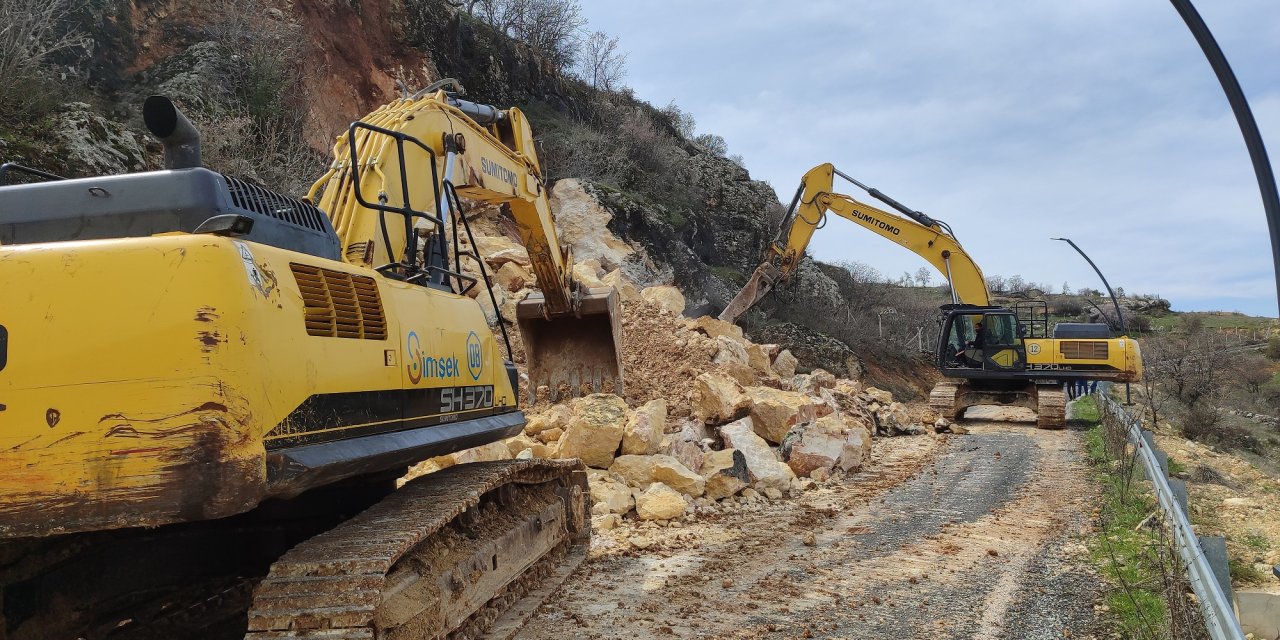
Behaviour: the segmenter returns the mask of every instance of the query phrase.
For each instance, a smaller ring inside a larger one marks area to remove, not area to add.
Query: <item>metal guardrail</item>
[[[1158,460],[1153,447],[1142,435],[1141,420],[1133,418],[1121,405],[1104,393],[1096,393],[1101,405],[1109,412],[1123,420],[1128,427],[1128,436],[1136,451],[1154,491],[1171,527],[1176,548],[1188,572],[1189,581],[1197,597],[1208,632],[1214,640],[1244,640],[1245,636],[1237,619],[1231,602],[1220,585],[1186,514],[1173,493],[1164,470]]]

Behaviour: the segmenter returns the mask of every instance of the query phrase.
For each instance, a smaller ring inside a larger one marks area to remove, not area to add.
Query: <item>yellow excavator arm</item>
[[[794,274],[815,231],[823,225],[829,211],[904,247],[923,258],[938,270],[951,284],[954,301],[974,305],[988,305],[989,295],[982,272],[943,223],[898,205],[899,210],[913,214],[911,218],[889,212],[832,191],[834,176],[838,174],[861,186],[856,181],[841,173],[829,162],[807,171],[777,238],[766,250],[766,257],[745,285],[719,316],[722,321],[735,322],[779,283],[785,281]],[[880,192],[869,189],[874,195]]]
[[[541,292],[521,301],[516,310],[528,359],[531,397],[544,385],[553,397],[585,391],[623,390],[619,344],[621,329],[616,292],[611,289],[588,290],[572,278],[573,252],[559,240],[529,122],[518,108],[501,109],[460,99],[461,86],[447,79],[411,97],[395,101],[369,114],[337,139],[332,167],[314,184],[308,196],[329,214],[342,245],[344,260],[355,265],[395,271],[410,277],[424,267],[437,282],[459,277],[462,259],[474,259],[482,274],[484,263],[479,255],[449,255],[446,237],[463,233],[446,227],[443,234],[431,233],[451,219],[461,219],[457,197],[509,207]],[[418,247],[418,236],[437,239]]]

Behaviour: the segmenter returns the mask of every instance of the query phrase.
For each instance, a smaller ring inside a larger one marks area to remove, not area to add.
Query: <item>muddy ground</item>
[[[615,530],[597,532],[588,562],[542,605],[517,638],[940,638],[1029,639],[1106,637],[1097,612],[1101,584],[1089,567],[1081,537],[1087,533],[1095,492],[1086,478],[1080,432],[1035,430],[1032,416],[1019,410],[974,408],[966,424],[971,434],[887,438],[876,441],[871,464],[861,473],[781,501],[723,505],[666,526],[630,521]]]

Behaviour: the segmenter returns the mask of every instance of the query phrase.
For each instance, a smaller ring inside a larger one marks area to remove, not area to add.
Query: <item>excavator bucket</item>
[[[527,357],[530,402],[536,401],[539,387],[547,386],[550,400],[599,392],[624,393],[621,357],[621,319],[617,290],[610,288],[584,289],[580,295],[577,313],[547,315],[542,294],[534,292],[517,305],[516,314]]]

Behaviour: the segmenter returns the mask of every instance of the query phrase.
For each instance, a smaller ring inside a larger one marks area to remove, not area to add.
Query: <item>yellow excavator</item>
[[[169,99],[153,95],[142,108],[147,127],[164,142],[165,170],[70,180],[10,163],[0,170],[0,185],[25,172],[29,181],[0,189],[0,428],[0,638],[421,638],[476,633],[533,584],[581,559],[590,533],[586,470],[575,460],[517,460],[459,465],[396,485],[413,463],[517,435],[525,424],[517,371],[504,328],[496,336],[471,290],[489,297],[486,266],[462,208],[461,197],[509,207],[541,292],[517,305],[531,382],[559,393],[623,389],[617,292],[586,289],[571,277],[572,254],[558,239],[528,121],[521,112],[462,100],[460,86],[448,80],[375,110],[337,138],[332,165],[301,200],[201,167],[199,134]]]
[[[733,323],[779,284],[794,274],[815,231],[822,226],[829,211],[902,246],[926,260],[948,279],[953,303],[940,306],[940,337],[936,353],[936,366],[945,378],[931,391],[930,404],[944,417],[955,420],[970,406],[990,404],[1027,407],[1037,412],[1037,425],[1042,428],[1065,427],[1065,382],[1088,381],[1134,382],[1141,377],[1142,365],[1139,343],[1128,337],[1111,337],[1107,324],[1057,323],[1050,334],[1047,306],[1043,301],[1020,302],[1012,308],[992,306],[983,274],[946,223],[911,209],[874,188],[869,187],[826,163],[807,171],[787,211],[776,239],[766,248],[766,257],[718,318]],[[833,191],[834,177],[842,177],[902,214],[894,214]]]

